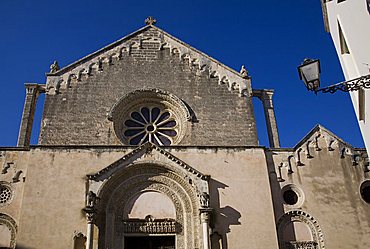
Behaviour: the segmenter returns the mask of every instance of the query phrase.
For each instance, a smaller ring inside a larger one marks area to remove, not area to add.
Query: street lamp
[[[320,65],[320,61],[311,59],[305,59],[302,64],[298,66],[298,70],[300,78],[304,83],[309,91],[314,91],[317,95],[317,92],[330,93],[334,93],[339,90],[345,92],[356,91],[362,88],[370,89],[370,75],[367,75],[347,81],[341,82],[324,88],[320,88],[320,71],[321,73]]]
[[[309,91],[315,91],[315,92],[319,89],[320,85],[320,71],[321,73],[320,65],[320,61],[318,60],[309,59],[305,59],[301,65],[298,68],[300,79],[303,80],[306,86]]]

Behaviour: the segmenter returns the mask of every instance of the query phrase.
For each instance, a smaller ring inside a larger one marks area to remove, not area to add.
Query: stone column
[[[266,123],[268,133],[269,143],[271,148],[280,148],[280,144],[278,130],[275,115],[273,103],[272,98],[274,91],[272,90],[262,89],[264,90],[253,90],[253,96],[257,97],[261,100],[263,105]]]
[[[200,217],[202,226],[203,242],[203,249],[210,249],[210,241],[209,224],[210,214],[212,210],[211,208],[201,208],[200,211]]]
[[[27,83],[26,85],[25,83],[26,93],[24,107],[22,117],[19,133],[17,146],[20,147],[26,147],[30,145],[30,141],[31,137],[33,123],[37,100],[38,97],[41,92],[44,92],[44,88],[43,85],[41,85],[33,83]]]
[[[86,249],[93,249],[94,231],[94,226],[96,215],[96,210],[95,206],[96,204],[97,198],[96,194],[91,191],[90,190],[86,197],[86,204],[85,208],[83,208],[84,213],[85,211],[87,222],[87,229],[86,238],[87,236],[86,243]]]
[[[85,209],[87,221],[87,234],[86,245],[86,249],[93,249],[94,230],[94,212],[86,212],[86,210]]]

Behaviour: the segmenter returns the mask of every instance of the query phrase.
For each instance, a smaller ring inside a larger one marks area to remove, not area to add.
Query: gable
[[[93,71],[100,71],[104,68],[103,63],[112,67],[114,59],[122,59],[126,56],[131,56],[135,57],[137,54],[137,50],[148,49],[160,50],[169,49],[170,53],[175,56],[201,71],[207,71],[210,77],[217,78],[219,84],[225,85],[229,91],[236,90],[240,96],[251,96],[251,77],[244,76],[234,70],[167,33],[159,28],[152,25],[148,25],[110,44],[95,52],[90,54],[75,62],[62,68],[55,72],[47,74],[47,84],[46,89],[47,93],[52,94],[58,93],[61,89],[65,89],[71,86],[71,82],[75,80],[78,82],[85,77],[90,77]]]
[[[154,108],[157,104],[166,109],[170,105],[162,105],[166,100],[150,101],[146,98],[142,97],[137,105],[130,106],[130,110],[118,110],[118,113],[127,113],[125,117],[111,121],[109,115],[110,110],[119,103],[122,98],[134,92],[143,91],[158,91],[167,92],[177,98],[189,111],[192,119],[187,122],[181,122],[185,128],[174,131],[181,133],[181,139],[176,138],[169,142],[161,142],[165,145],[208,145],[233,146],[258,145],[256,128],[250,92],[250,79],[247,75],[243,77],[238,73],[173,37],[156,27],[149,25],[128,36],[66,67],[47,75],[46,97],[39,144],[78,145],[84,144],[95,145],[134,145],[145,143],[144,139],[133,143],[120,135],[126,130],[117,129],[115,122],[124,122],[130,118],[130,113],[140,113],[141,108]],[[119,107],[126,108],[124,104]]]
[[[175,156],[168,152],[151,143],[147,143],[138,147],[118,160],[99,171],[95,173],[87,175],[89,182],[90,190],[96,193],[101,189],[105,182],[109,181],[111,179],[127,172],[131,166],[139,166],[143,168],[150,167],[157,167],[164,168],[169,171],[173,172],[182,177],[191,185],[193,185],[199,195],[204,192],[209,193],[208,185],[209,175],[204,175],[193,167],[187,164]]]

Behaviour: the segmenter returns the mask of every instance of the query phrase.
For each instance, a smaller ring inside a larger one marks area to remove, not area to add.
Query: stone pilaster
[[[26,147],[30,145],[30,142],[35,111],[36,107],[37,99],[40,93],[44,92],[44,87],[45,86],[34,83],[27,83],[26,85],[25,83],[26,93],[25,100],[20,128],[19,133],[17,146],[20,147]]]
[[[264,90],[253,90],[253,97],[257,97],[261,100],[263,105],[266,123],[269,141],[270,147],[273,148],[280,148],[280,144],[278,130],[276,120],[273,103],[272,98],[274,91],[272,90],[262,89]]]

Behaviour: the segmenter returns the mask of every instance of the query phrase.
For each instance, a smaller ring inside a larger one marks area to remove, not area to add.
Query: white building
[[[323,12],[326,31],[331,34],[345,77],[347,81],[366,75],[370,75],[370,0],[322,0]],[[367,151],[370,151],[370,90],[366,89],[351,92],[350,94],[355,111]]]

